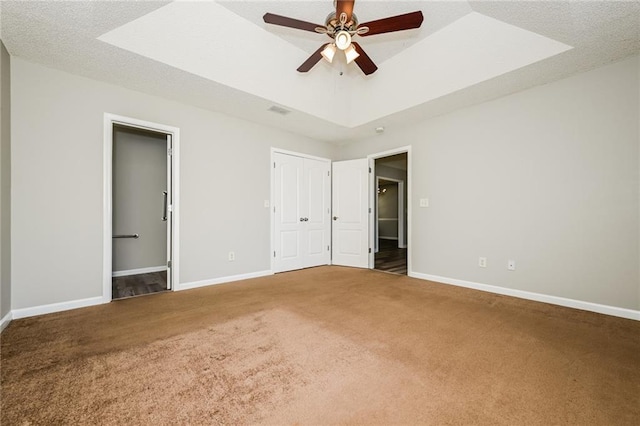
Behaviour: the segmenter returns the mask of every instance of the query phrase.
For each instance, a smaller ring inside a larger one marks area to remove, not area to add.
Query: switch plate
[[[487,266],[487,258],[485,257],[479,257],[478,262],[478,266],[482,268],[486,268]]]
[[[228,254],[228,261],[235,261],[235,253],[232,251],[231,250]]]
[[[515,260],[508,260],[508,262],[507,269],[511,271],[515,271],[516,267],[516,263]]]
[[[421,198],[419,202],[419,204],[421,208],[425,208],[429,207],[429,199],[427,198]]]

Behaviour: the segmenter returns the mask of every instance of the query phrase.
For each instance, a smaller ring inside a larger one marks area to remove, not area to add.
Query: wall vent
[[[281,115],[286,115],[290,113],[291,111],[282,107],[274,105],[273,105],[267,110]]]

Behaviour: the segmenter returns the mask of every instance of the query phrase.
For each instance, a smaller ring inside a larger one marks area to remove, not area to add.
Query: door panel
[[[167,143],[165,135],[140,132],[134,129],[122,127],[114,127],[113,134],[112,190],[112,236],[117,237],[112,239],[112,274],[123,276],[139,274],[141,270],[161,270],[166,266],[168,259],[171,233],[167,226],[168,222],[163,220],[164,212],[164,199],[163,194],[168,185],[167,176],[171,174],[167,158]]]
[[[368,174],[369,167],[367,159],[333,162],[333,190],[332,194],[333,208],[333,225],[332,240],[333,244],[332,263],[338,265],[368,268],[368,250],[369,246],[368,229]]]
[[[330,221],[330,162],[311,159],[304,159],[306,198],[307,202],[303,203],[305,220],[302,224],[306,249],[304,267],[309,267],[330,264],[330,256]]]
[[[304,158],[288,154],[274,153],[274,163],[275,169],[273,186],[274,190],[274,272],[279,272],[326,264],[330,263],[330,184],[330,163],[326,161]]]
[[[172,172],[172,154],[173,148],[172,139],[172,135],[166,134],[167,170],[166,202],[164,207],[165,209],[163,218],[166,222],[167,242],[167,265],[166,288],[171,289],[173,284],[172,261],[173,256],[172,249],[172,239],[173,209]]]
[[[302,185],[303,162],[301,158],[277,153],[273,155],[275,161],[274,188],[274,223],[275,253],[274,272],[278,272],[303,268],[301,253],[300,254],[301,240],[300,219],[304,217],[300,209],[300,192]]]

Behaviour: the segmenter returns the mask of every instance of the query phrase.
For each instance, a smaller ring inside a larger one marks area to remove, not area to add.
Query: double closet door
[[[287,271],[328,264],[331,260],[331,163],[327,160],[312,159],[274,152],[274,166],[275,170],[273,186],[274,240],[274,272]]]

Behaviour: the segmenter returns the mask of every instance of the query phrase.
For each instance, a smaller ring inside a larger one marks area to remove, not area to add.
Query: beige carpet
[[[627,320],[447,286],[371,271],[334,267],[323,267],[190,291],[147,296],[96,307],[15,321],[1,334],[1,424],[549,424],[639,425],[640,421],[640,323]]]

